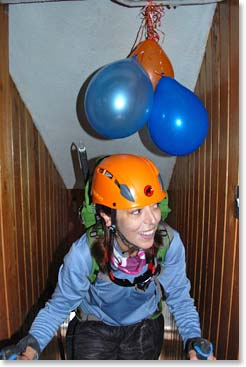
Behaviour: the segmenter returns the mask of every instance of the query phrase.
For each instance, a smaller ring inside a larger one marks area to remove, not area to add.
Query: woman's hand
[[[26,350],[19,356],[16,358],[19,360],[32,360],[37,359],[37,351],[31,347],[29,346],[27,346]]]
[[[28,334],[23,338],[15,345],[11,345],[4,348],[0,351],[0,359],[7,360],[37,360],[39,357],[41,351],[38,342],[32,335]]]
[[[187,340],[186,345],[186,350],[188,358],[188,359],[193,360],[216,360],[216,359],[213,354],[213,347],[212,343],[208,340],[200,337],[195,337],[197,338],[192,338]]]
[[[189,359],[192,360],[199,360],[197,357],[196,351],[193,349],[189,351]],[[211,355],[206,359],[209,360],[216,360],[216,358],[212,355]]]

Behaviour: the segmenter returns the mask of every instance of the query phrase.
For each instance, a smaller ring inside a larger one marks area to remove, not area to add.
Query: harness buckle
[[[141,283],[139,283],[135,284],[135,289],[139,290],[143,292],[145,292],[145,291],[148,287],[150,283],[152,280],[152,276],[150,276],[150,277],[146,279],[146,280]]]

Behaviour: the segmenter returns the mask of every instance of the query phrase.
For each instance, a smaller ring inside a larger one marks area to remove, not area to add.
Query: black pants
[[[76,317],[69,323],[66,339],[66,347],[67,359],[78,360],[157,360],[160,354],[163,342],[164,324],[164,319],[162,314],[156,320],[146,319],[139,323],[128,326],[110,326],[98,321],[78,321]]]

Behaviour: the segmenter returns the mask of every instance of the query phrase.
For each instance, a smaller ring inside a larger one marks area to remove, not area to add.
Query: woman
[[[67,359],[147,360],[158,359],[161,351],[163,341],[164,321],[160,306],[163,292],[170,311],[173,315],[190,359],[198,359],[197,349],[202,354],[207,349],[202,346],[206,341],[201,336],[199,317],[190,294],[190,283],[186,276],[185,251],[178,232],[163,223],[160,205],[167,195],[163,188],[160,175],[154,164],[148,158],[127,154],[111,155],[103,160],[97,165],[93,176],[91,188],[92,201],[98,218],[94,227],[73,244],[59,271],[57,286],[52,297],[33,322],[28,335],[19,342],[19,347],[22,353],[19,359],[31,359],[38,358],[40,353],[50,341],[62,322],[67,318],[71,311],[76,310],[76,317],[70,322],[67,338]],[[158,254],[163,245],[163,229],[169,238],[169,244],[165,257],[158,260]],[[90,281],[93,264],[96,265],[97,270],[94,282]],[[96,236],[92,243],[88,233]],[[207,359],[215,359],[212,355]]]

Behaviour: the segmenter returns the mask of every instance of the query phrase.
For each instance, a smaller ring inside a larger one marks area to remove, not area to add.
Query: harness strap
[[[93,226],[87,229],[86,234],[90,248],[94,239],[99,238],[99,236],[103,234],[103,232],[102,225],[98,225],[98,224],[95,226]],[[97,277],[98,274],[100,270],[99,266],[96,261],[94,257],[92,255],[92,266],[90,274],[88,277],[89,280],[92,284],[96,281]]]
[[[109,263],[108,264],[109,269],[107,274],[102,273],[94,257],[92,257],[92,268],[90,274],[88,278],[91,283],[95,282],[98,276],[103,279],[107,281],[112,281],[118,285],[127,287],[134,286],[141,290],[145,290],[150,281],[154,278],[158,279],[157,278],[161,272],[162,268],[161,266],[165,258],[166,253],[174,236],[172,228],[166,223],[163,222],[159,224],[158,229],[161,233],[163,240],[163,245],[159,249],[157,255],[157,266],[154,265],[154,259],[148,265],[148,270],[144,274],[140,276],[135,278],[133,283],[126,279],[119,279],[114,276]],[[88,229],[87,229],[86,233],[89,244],[91,246],[94,239],[99,238],[99,236],[103,234],[103,230],[102,225],[99,224]]]
[[[165,258],[166,253],[172,241],[174,236],[172,228],[165,222],[161,222],[158,227],[158,231],[160,231],[163,241],[163,246],[162,246],[158,249],[157,256],[158,261],[163,262]]]
[[[83,321],[100,321],[100,319],[94,315],[90,314],[88,315],[83,313],[81,309],[78,307],[75,311],[75,315],[78,320],[78,321],[82,322]]]
[[[158,307],[156,311],[154,313],[150,318],[153,320],[157,319],[162,313],[162,299],[160,299],[160,301],[158,303]]]

